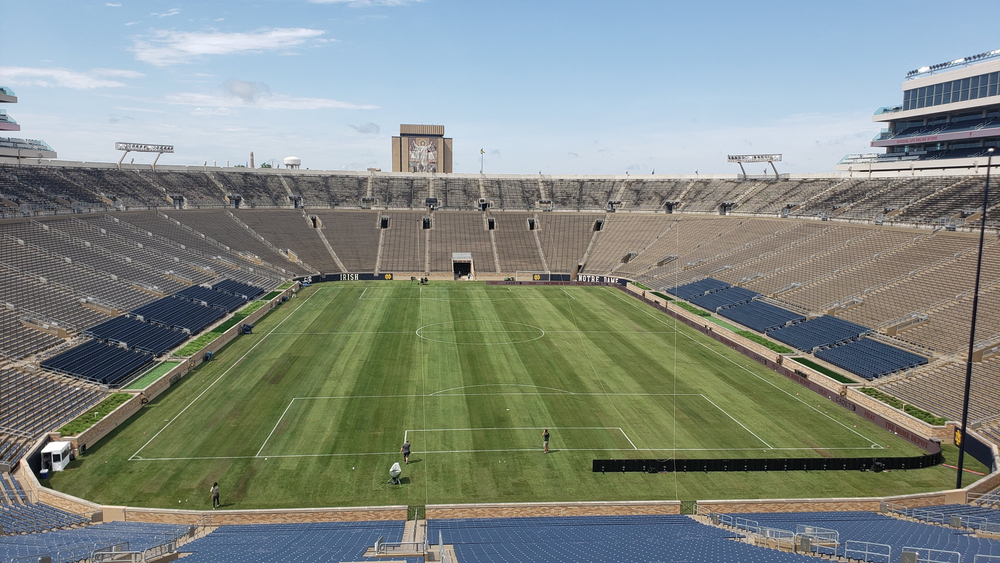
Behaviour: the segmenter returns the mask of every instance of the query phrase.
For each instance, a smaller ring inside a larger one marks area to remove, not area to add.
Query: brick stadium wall
[[[395,506],[287,509],[214,511],[201,511],[143,508],[122,508],[122,520],[136,522],[178,524],[193,525],[207,516],[212,526],[244,524],[268,524],[359,521],[405,521],[407,517],[407,506],[403,505]]]
[[[136,394],[103,418],[97,423],[75,437],[65,437],[71,442],[75,457],[79,455],[80,447],[89,448],[142,408],[141,396]]]
[[[537,503],[499,503],[427,505],[425,509],[426,519],[485,518],[528,517],[586,516],[681,514],[681,501],[624,501],[618,502]]]

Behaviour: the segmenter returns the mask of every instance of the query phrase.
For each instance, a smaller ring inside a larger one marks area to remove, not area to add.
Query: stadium
[[[62,161],[44,140],[0,138],[0,561],[452,561],[808,561],[812,558],[882,562],[1000,561],[1000,199],[989,185],[1000,134],[1000,50],[913,70],[904,78],[902,103],[877,109],[871,121],[887,126],[870,144],[887,152],[846,155],[831,173],[780,173],[778,154],[728,155],[740,174],[596,175],[452,173],[453,142],[439,125],[403,125],[391,145],[394,172],[309,170],[295,156],[276,167],[159,164],[174,146],[119,142],[119,162]],[[124,162],[128,153],[156,153],[153,163]],[[20,103],[12,87],[1,87],[0,104]],[[22,128],[0,111],[0,132]],[[747,174],[747,163],[770,165],[761,175]]]

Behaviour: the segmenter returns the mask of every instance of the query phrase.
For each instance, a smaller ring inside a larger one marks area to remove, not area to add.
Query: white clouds
[[[414,3],[422,2],[424,0],[308,0],[312,3],[323,4],[346,4],[352,7],[389,6],[390,7],[408,5]]]
[[[372,122],[368,122],[360,125],[350,125],[350,127],[360,134],[367,135],[378,135],[380,132],[380,127],[376,124]]]
[[[196,112],[207,112],[214,107],[213,114],[224,114],[234,108],[256,108],[266,110],[307,110],[330,109],[378,109],[373,105],[355,104],[327,98],[298,97],[272,93],[266,84],[231,79],[224,82],[221,93],[185,93],[167,94],[166,99],[170,104],[196,106]],[[365,124],[361,128],[374,125],[377,134],[378,125],[372,124]]]
[[[123,87],[127,85],[117,80],[107,80],[106,77],[121,78],[138,78],[145,75],[134,71],[111,69],[94,69],[85,73],[59,68],[0,67],[0,83],[15,85],[50,87],[60,87],[81,90],[105,88]]]
[[[234,79],[230,79],[223,83],[223,91],[230,96],[238,98],[248,104],[254,104],[260,97],[270,95],[270,89],[267,84],[261,83],[253,83]]]
[[[157,66],[167,66],[175,64],[191,62],[207,55],[221,55],[255,53],[289,48],[300,45],[310,39],[317,38],[325,33],[325,31],[305,28],[274,28],[248,32],[227,33],[219,32],[190,32],[159,30],[144,38],[136,38],[131,49],[135,54],[136,59]]]
[[[164,13],[156,13],[156,12],[149,14],[161,18],[170,17],[179,14],[180,10],[176,8],[173,8]]]
[[[106,2],[104,5],[107,7],[113,7],[115,8],[120,7],[123,5],[120,3]]]

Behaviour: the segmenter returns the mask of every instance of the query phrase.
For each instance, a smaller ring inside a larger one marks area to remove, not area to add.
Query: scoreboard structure
[[[427,173],[452,173],[452,163],[453,139],[444,137],[445,129],[443,125],[422,125],[400,124],[400,135],[392,137],[392,172]]]

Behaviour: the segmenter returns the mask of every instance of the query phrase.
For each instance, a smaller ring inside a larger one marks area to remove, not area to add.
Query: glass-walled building
[[[884,123],[886,127],[871,141],[871,146],[886,152],[846,156],[836,168],[843,170],[877,170],[975,167],[986,163],[986,151],[1000,142],[1000,49],[986,53],[922,68],[908,72],[902,84],[902,102],[898,105],[880,108],[873,117],[873,122]]]

